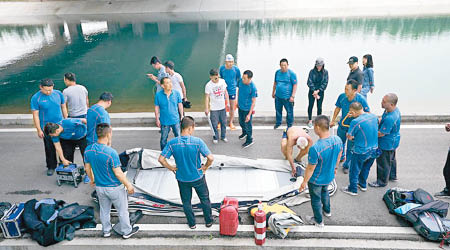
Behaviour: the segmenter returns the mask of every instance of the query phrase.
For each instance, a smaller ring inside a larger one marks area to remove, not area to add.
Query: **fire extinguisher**
[[[258,210],[255,214],[254,217],[254,222],[255,240],[255,244],[258,245],[262,245],[265,243],[266,233],[266,213],[262,210],[263,208],[261,201],[260,201],[258,205]]]

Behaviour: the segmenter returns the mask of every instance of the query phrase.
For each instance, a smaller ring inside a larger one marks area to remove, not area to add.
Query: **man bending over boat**
[[[300,162],[302,157],[309,153],[309,149],[313,142],[312,138],[300,127],[291,127],[283,131],[281,143],[281,151],[286,159],[288,160],[290,165],[292,169],[292,176],[295,176],[296,172],[296,168],[293,161]],[[296,144],[300,151],[294,160],[293,158],[293,148]]]
[[[213,162],[213,157],[210,151],[202,139],[192,136],[194,131],[195,123],[193,118],[189,116],[185,116],[181,122],[181,136],[175,138],[169,141],[161,153],[158,160],[163,166],[174,172],[177,179],[184,211],[189,226],[192,230],[196,228],[195,216],[193,212],[191,203],[192,193],[192,188],[194,188],[201,203],[206,227],[211,227],[213,222],[209,192],[204,173]],[[167,161],[173,154],[176,166],[170,165]],[[200,154],[207,158],[206,164],[201,164]]]

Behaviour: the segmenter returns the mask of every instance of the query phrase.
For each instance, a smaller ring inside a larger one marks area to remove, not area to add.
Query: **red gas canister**
[[[220,234],[223,235],[235,236],[237,232],[238,224],[239,226],[238,211],[238,200],[234,198],[226,197],[225,197],[223,201],[220,209],[219,218],[220,230]]]
[[[263,210],[263,207],[261,202],[259,202],[258,207],[258,211],[254,214],[254,219],[255,241],[256,245],[262,245],[265,243],[266,233],[266,214]]]

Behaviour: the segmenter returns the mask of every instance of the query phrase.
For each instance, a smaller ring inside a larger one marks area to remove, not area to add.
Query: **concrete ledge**
[[[144,112],[140,113],[110,113],[111,121],[114,126],[142,126],[155,127],[155,117],[153,112]],[[32,114],[0,114],[0,126],[15,127],[33,127]],[[419,123],[442,124],[450,121],[450,115],[405,115],[401,117],[403,123],[415,124]],[[273,125],[275,122],[275,117],[273,112],[262,112],[258,111],[253,118],[253,124],[258,125]],[[203,112],[186,112],[186,115],[189,115],[195,118],[197,126],[208,126],[207,118]],[[307,122],[307,116],[295,116],[295,123],[303,125]],[[237,118],[235,118],[235,124],[239,123],[238,122]]]

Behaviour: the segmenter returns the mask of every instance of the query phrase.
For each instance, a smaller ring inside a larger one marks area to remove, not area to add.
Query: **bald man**
[[[283,131],[281,143],[281,151],[286,159],[288,160],[290,165],[292,169],[292,176],[295,176],[296,172],[296,168],[294,164],[294,160],[292,156],[293,152],[293,147],[296,146],[300,149],[300,151],[295,159],[296,162],[300,162],[302,157],[308,154],[310,148],[313,143],[312,138],[305,132],[303,128],[297,127],[291,127]]]

